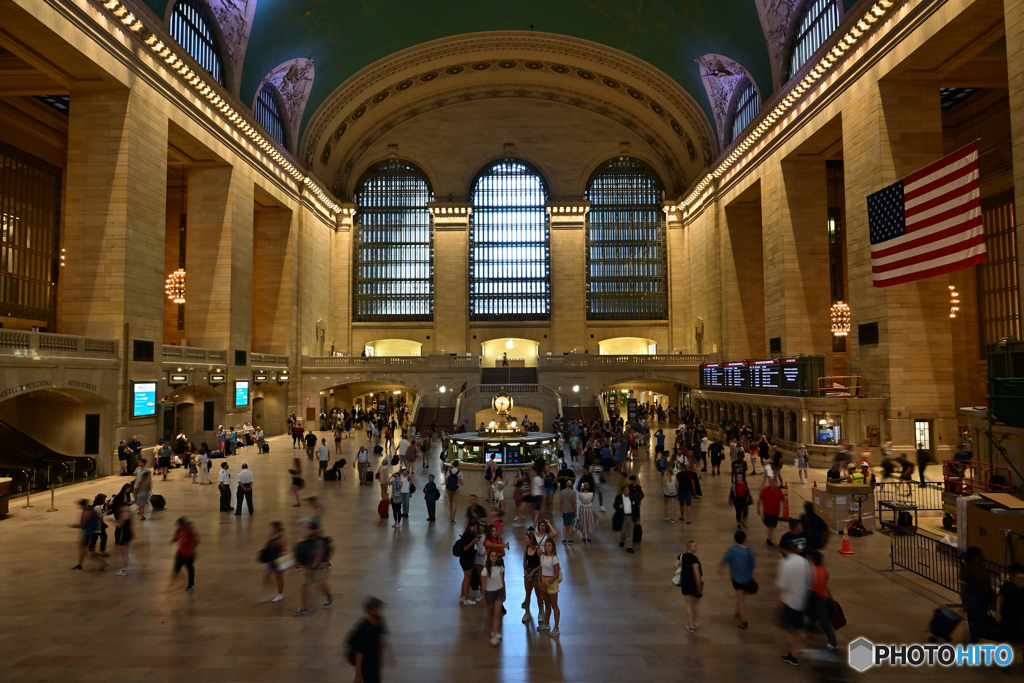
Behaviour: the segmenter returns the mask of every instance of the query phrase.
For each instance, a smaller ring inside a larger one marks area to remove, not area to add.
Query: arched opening
[[[221,85],[225,83],[223,60],[214,25],[205,8],[196,0],[178,0],[174,6],[169,20],[169,33],[189,55]]]
[[[284,120],[284,107],[279,93],[276,87],[268,80],[262,87],[256,99],[253,114],[257,121],[267,133],[283,146],[287,148],[286,133],[286,128]]]
[[[368,357],[373,356],[422,356],[422,343],[410,340],[400,339],[383,339],[367,342],[364,346],[364,355]]]
[[[267,382],[258,385],[253,389],[251,398],[252,418],[252,424],[257,427],[262,428],[266,436],[271,436],[286,433],[287,429],[287,400],[288,396],[287,385],[276,382]]]
[[[651,339],[635,337],[620,337],[603,340],[599,342],[599,355],[652,355],[657,353],[657,345],[655,340]]]
[[[538,366],[539,343],[534,340],[519,338],[500,338],[486,341],[481,344],[481,366],[485,368],[496,367],[513,367],[534,367]]]
[[[760,108],[760,96],[750,78],[745,78],[737,87],[733,99],[730,127],[730,142],[738,138],[745,128],[752,123]]]
[[[233,426],[239,434],[243,423],[232,424],[231,420],[235,419],[234,415],[225,415],[225,404],[223,390],[209,386],[197,385],[188,385],[170,392],[157,403],[157,439],[173,439],[179,429],[184,430],[186,437],[197,449],[205,441],[211,450],[216,450],[216,436],[222,420],[226,430]]]

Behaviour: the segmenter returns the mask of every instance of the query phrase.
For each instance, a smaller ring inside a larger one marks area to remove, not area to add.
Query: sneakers
[[[273,603],[277,603],[282,601],[283,599],[283,594],[278,594],[270,601]]]
[[[574,543],[575,542],[571,539],[569,540],[568,541],[568,545],[573,545]]]
[[[605,507],[604,506],[600,506],[600,508],[601,512],[605,512],[607,511]]]
[[[318,481],[323,481],[323,477],[318,477]]]
[[[796,657],[791,654],[786,655],[781,655],[780,659],[785,662],[795,666],[799,663]]]
[[[557,627],[553,629],[552,629],[549,634],[552,637],[556,637],[558,636],[560,632]]]
[[[685,627],[685,630],[689,633],[693,633],[697,630],[695,628],[688,625],[688,626]]]
[[[477,604],[477,601],[475,600],[463,598],[460,597],[460,604],[467,606],[471,606]]]
[[[521,605],[521,608],[526,609],[529,607],[528,601],[526,600],[525,599]]]
[[[770,546],[774,546],[774,544],[772,540],[768,539],[767,541],[766,539],[766,545]]]
[[[529,622],[531,618],[530,612],[526,612],[522,618],[522,623],[525,624]]]
[[[519,518],[516,514],[516,516],[514,516],[513,521],[514,522],[519,520]]]
[[[748,627],[748,622],[743,621],[745,622],[741,622],[738,624],[738,628],[743,629],[747,629]]]
[[[539,622],[537,626],[537,630],[540,631],[548,630],[549,628],[548,624],[544,622]]]
[[[308,610],[307,609],[299,608],[293,614],[293,616],[304,616],[308,614]]]
[[[490,638],[490,645],[497,647],[501,641],[501,638],[496,634]]]
[[[531,525],[526,528],[526,531],[531,532],[535,531],[533,525]]]
[[[77,565],[72,568],[72,571],[80,572],[83,571],[83,570],[81,565]]]
[[[561,543],[564,545],[565,545],[569,542],[565,539],[562,539]]]
[[[401,527],[400,523],[396,523],[391,526],[396,529],[402,528]]]
[[[189,592],[193,590],[194,589],[194,585],[192,584],[188,584],[185,589],[186,592]]]
[[[839,645],[827,644],[826,646],[828,650],[833,651],[838,650]]]
[[[669,522],[671,523],[675,523],[676,520],[674,519],[670,519]]]
[[[123,569],[116,572],[115,576],[123,577],[127,576],[127,570]]]
[[[328,608],[332,605],[333,601],[333,599],[329,599],[323,604],[324,609]]]
[[[666,516],[664,518],[663,516],[663,521],[667,521],[666,522],[670,521],[670,518]]]
[[[627,548],[626,551],[627,553],[634,554],[634,549],[632,548]]]

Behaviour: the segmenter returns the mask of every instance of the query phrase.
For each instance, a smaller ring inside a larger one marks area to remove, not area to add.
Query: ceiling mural
[[[308,58],[298,58],[286,61],[273,69],[261,82],[253,99],[253,109],[257,97],[266,82],[271,82],[281,95],[286,111],[287,124],[290,132],[290,140],[298,140],[301,121],[312,87],[315,76],[314,60],[312,56]]]
[[[785,51],[790,25],[796,12],[804,4],[799,0],[754,0],[762,28],[771,66],[772,81],[773,91],[778,89],[782,84],[785,60]]]
[[[701,76],[714,113],[714,121],[718,134],[719,148],[724,149],[729,141],[730,107],[735,91],[744,80],[750,77],[746,69],[738,63],[722,55],[707,54],[697,60],[700,66]]]
[[[229,91],[239,94],[244,65],[245,56],[257,5],[257,0],[206,0],[214,19],[217,21],[226,44],[222,47],[230,67],[228,71],[232,82],[227,84]]]

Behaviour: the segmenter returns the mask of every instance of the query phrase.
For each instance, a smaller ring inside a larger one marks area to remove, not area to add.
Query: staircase
[[[599,408],[594,406],[563,406],[563,417],[567,420],[573,421],[582,420],[586,421],[589,420],[600,422],[602,418]]]
[[[418,432],[421,432],[432,424],[436,426],[438,430],[448,428],[450,432],[454,428],[454,424],[455,407],[447,407],[423,406],[421,407],[414,423]]]
[[[538,383],[538,375],[537,368],[533,367],[505,367],[503,368],[485,368],[481,370],[481,384],[490,385],[502,385],[504,386],[522,384],[534,384]]]

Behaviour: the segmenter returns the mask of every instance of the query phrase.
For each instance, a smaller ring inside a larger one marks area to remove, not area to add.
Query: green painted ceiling
[[[254,91],[268,71],[290,58],[315,56],[316,74],[302,127],[321,103],[348,77],[378,59],[427,41],[464,33],[498,30],[534,30],[577,37],[622,50],[657,67],[680,84],[702,106],[709,120],[713,118],[695,59],[706,53],[719,53],[735,59],[752,73],[762,93],[772,92],[767,51],[754,0],[432,0],[259,0],[244,62],[240,94],[242,102],[252,102]],[[159,18],[165,16],[168,0],[144,0]]]

